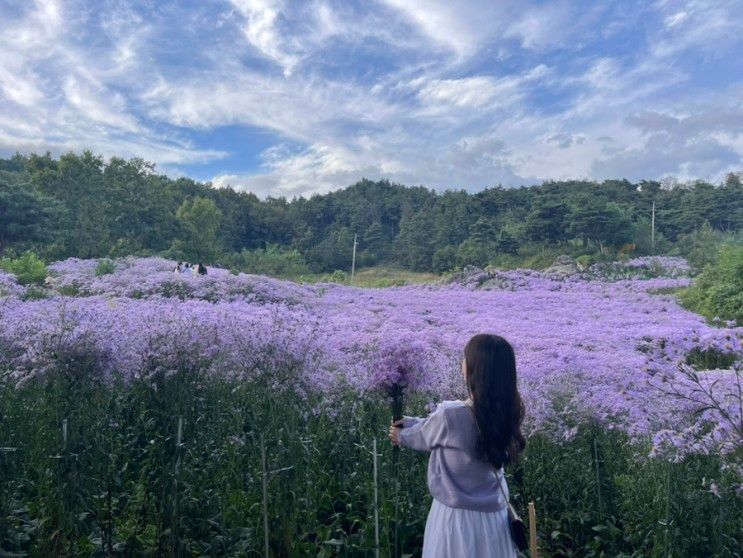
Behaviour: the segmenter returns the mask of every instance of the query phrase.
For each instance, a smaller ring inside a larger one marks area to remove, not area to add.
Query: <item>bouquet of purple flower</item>
[[[404,398],[406,394],[419,389],[425,385],[431,359],[431,347],[422,337],[406,331],[392,330],[384,330],[377,343],[372,373],[369,378],[369,388],[376,390],[382,390],[388,396],[394,421],[403,418]]]

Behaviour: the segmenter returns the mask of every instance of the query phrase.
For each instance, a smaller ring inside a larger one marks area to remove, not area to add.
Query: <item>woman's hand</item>
[[[400,432],[403,426],[403,419],[391,422],[389,430],[389,437],[392,444],[398,446],[400,445]]]

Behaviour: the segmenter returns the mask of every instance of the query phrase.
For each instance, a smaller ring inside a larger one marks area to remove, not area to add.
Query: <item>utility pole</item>
[[[354,234],[353,254],[352,258],[352,262],[351,279],[353,280],[355,272],[355,260],[356,256],[357,240],[357,234]]]
[[[651,251],[654,256],[655,252],[655,200],[653,200],[652,205],[651,229]]]

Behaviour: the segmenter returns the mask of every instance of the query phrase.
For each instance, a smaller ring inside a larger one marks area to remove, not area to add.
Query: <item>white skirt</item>
[[[507,508],[492,512],[485,512],[449,507],[434,499],[429,512],[425,529],[422,557],[428,558],[517,558],[517,552],[510,535]]]

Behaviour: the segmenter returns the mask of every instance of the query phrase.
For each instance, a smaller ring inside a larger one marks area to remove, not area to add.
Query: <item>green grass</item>
[[[293,277],[294,280],[307,283],[322,282],[336,282],[366,288],[382,288],[412,284],[430,283],[439,281],[447,275],[428,272],[418,272],[392,267],[380,266],[366,268],[357,270],[352,281],[349,273],[337,271],[333,274],[310,274]]]

